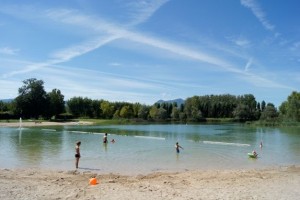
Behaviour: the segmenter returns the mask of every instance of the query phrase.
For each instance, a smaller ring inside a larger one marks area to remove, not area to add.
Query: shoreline
[[[23,121],[22,123],[22,127],[32,127],[55,126],[60,126],[77,125],[91,125],[94,123],[92,122],[85,121],[71,122],[36,122],[32,121],[28,122],[29,121]],[[0,127],[20,127],[20,123],[18,122],[0,122]]]
[[[292,199],[298,199],[300,195],[300,166],[293,166],[262,169],[240,170],[197,170],[182,172],[157,172],[146,175],[136,175],[132,176],[116,174],[97,174],[90,171],[78,172],[80,171],[55,171],[40,169],[0,169],[0,199],[104,199]],[[89,185],[89,178],[96,177],[99,183],[96,185]]]

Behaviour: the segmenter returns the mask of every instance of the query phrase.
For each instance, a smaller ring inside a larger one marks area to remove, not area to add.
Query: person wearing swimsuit
[[[175,146],[177,154],[178,153],[180,153],[180,147],[182,149],[184,148],[180,146],[178,142],[176,142]]]
[[[81,143],[79,140],[76,144],[75,151],[75,165],[77,170],[78,168],[79,160],[81,156],[80,155],[80,147]]]
[[[108,143],[107,133],[106,132],[103,138],[103,143],[106,144]]]

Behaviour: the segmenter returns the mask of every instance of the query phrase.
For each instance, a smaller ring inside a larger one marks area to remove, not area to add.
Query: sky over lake
[[[294,91],[299,91],[300,79],[300,0],[264,0],[144,0],[68,0],[64,1],[10,0],[0,0],[0,99],[15,98],[18,94],[18,89],[23,85],[22,81],[29,78],[36,78],[44,81],[45,90],[49,92],[55,88],[60,89],[66,100],[76,96],[113,101],[139,102],[145,104],[152,104],[161,99],[166,100],[191,97],[195,95],[226,94],[238,95],[253,94],[259,102],[263,100],[279,106]]]

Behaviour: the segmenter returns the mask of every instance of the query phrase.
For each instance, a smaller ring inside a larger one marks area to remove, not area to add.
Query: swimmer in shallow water
[[[105,135],[103,137],[103,144],[107,144],[108,142],[107,133],[105,133]]]
[[[80,147],[81,143],[79,140],[76,144],[75,151],[75,166],[77,170],[78,168],[79,160],[81,156],[80,153]]]
[[[180,147],[182,149],[184,148],[180,146],[178,142],[176,142],[175,147],[177,153],[180,153]]]

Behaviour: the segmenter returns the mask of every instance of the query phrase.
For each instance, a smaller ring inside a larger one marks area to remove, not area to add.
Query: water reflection
[[[14,154],[19,160],[25,162],[21,164],[27,165],[31,165],[33,163],[37,165],[44,161],[48,162],[49,161],[48,157],[52,157],[57,156],[61,152],[62,142],[62,138],[57,134],[50,133],[46,131],[42,131],[39,129],[26,129],[20,128],[18,131],[18,135],[11,135],[11,139],[9,141],[13,144],[14,148],[9,150],[14,151]]]
[[[22,128],[20,128],[19,131],[19,145],[21,145],[22,139]]]

